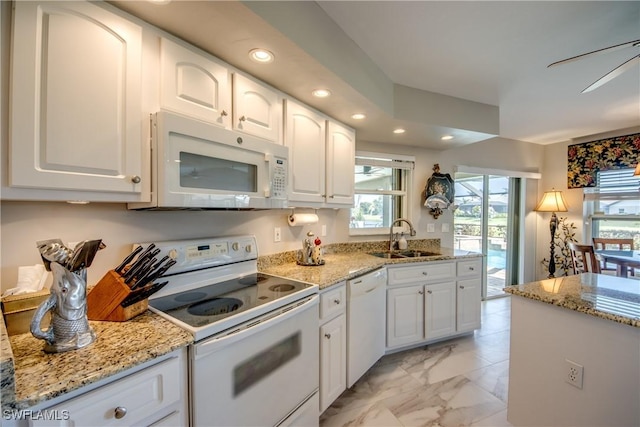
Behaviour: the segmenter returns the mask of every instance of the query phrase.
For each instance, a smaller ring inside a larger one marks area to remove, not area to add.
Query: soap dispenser
[[[401,250],[406,250],[408,246],[408,243],[404,235],[404,231],[403,233],[402,231],[401,236],[398,242],[398,249]]]

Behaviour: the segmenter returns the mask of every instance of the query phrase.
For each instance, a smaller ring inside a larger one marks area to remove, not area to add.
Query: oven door
[[[267,314],[244,324],[235,329],[194,344],[194,350],[191,354],[191,373],[192,420],[194,426],[276,426],[316,393],[319,387],[318,370],[319,343],[317,338],[318,322],[318,296],[314,295],[279,310]]]
[[[157,203],[159,207],[231,208],[277,208],[286,206],[287,188],[288,148],[202,122],[186,118],[166,112],[156,113],[154,131],[157,156],[155,165],[157,170],[156,183]]]

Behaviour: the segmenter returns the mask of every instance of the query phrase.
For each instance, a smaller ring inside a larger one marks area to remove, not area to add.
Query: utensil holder
[[[113,270],[109,270],[105,275],[92,289],[87,296],[87,316],[89,320],[106,321],[126,321],[146,311],[148,307],[148,298],[123,308],[120,304],[132,292],[128,285],[124,283],[122,277]]]

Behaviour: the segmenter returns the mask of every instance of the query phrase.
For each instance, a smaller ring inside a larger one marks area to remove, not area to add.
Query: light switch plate
[[[435,232],[435,224],[431,223],[428,223],[427,226],[427,232],[431,233]]]
[[[280,242],[281,240],[281,228],[279,227],[275,227],[274,230],[274,242]]]

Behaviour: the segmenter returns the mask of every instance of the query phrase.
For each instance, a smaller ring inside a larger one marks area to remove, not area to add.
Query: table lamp
[[[546,191],[538,204],[534,210],[538,212],[552,212],[550,223],[550,228],[551,238],[550,247],[549,274],[548,278],[554,278],[555,270],[555,247],[554,238],[558,223],[556,212],[567,212],[567,204],[564,199],[561,191],[557,191],[553,189],[550,191]]]

